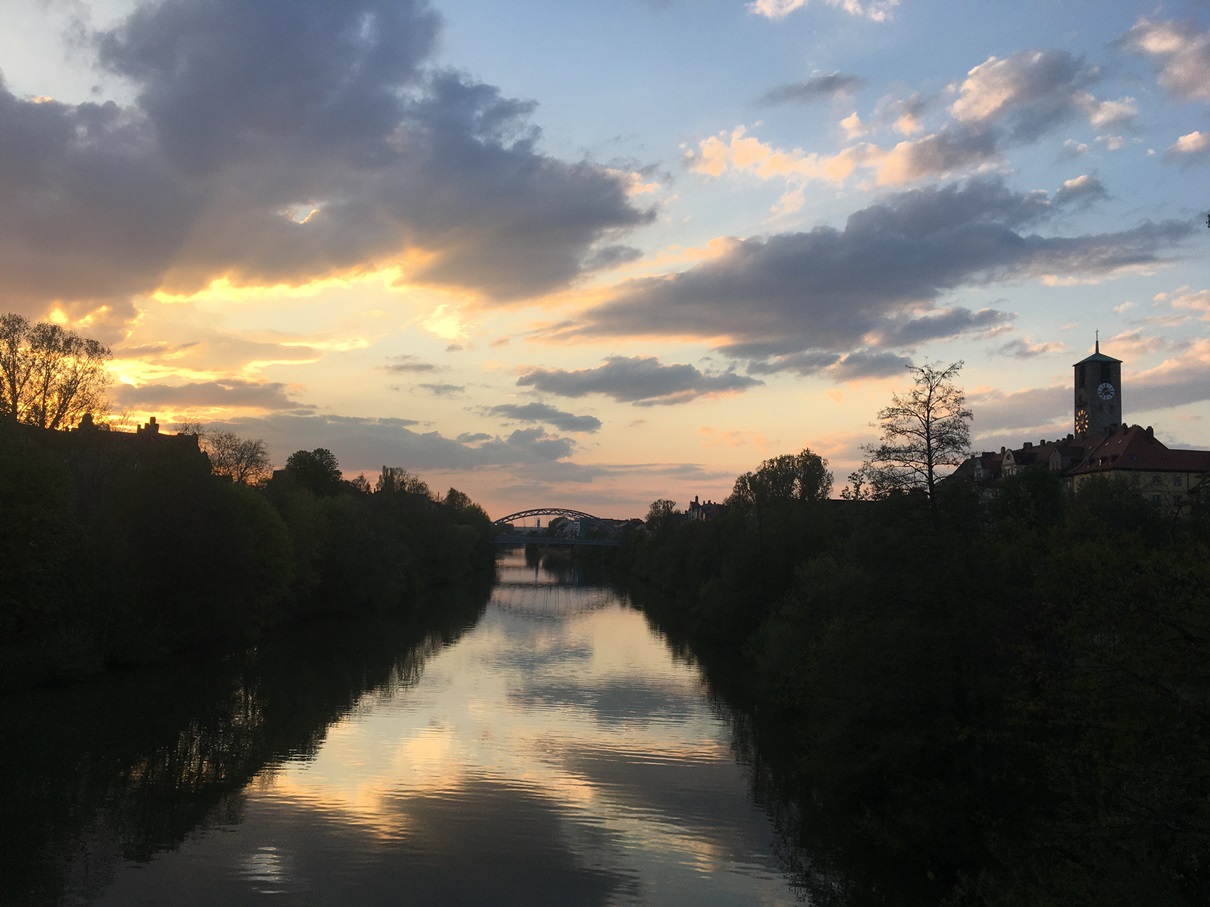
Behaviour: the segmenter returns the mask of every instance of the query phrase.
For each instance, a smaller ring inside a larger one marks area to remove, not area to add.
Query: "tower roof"
[[[1095,352],[1091,355],[1073,365],[1079,365],[1092,362],[1108,362],[1121,364],[1123,361],[1100,353],[1099,346],[1099,337],[1096,342]]]

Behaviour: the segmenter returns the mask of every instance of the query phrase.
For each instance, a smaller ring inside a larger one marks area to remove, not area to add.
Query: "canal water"
[[[753,793],[752,768],[734,745],[733,715],[713,697],[698,668],[676,655],[621,592],[585,581],[572,566],[527,562],[520,551],[502,557],[493,587],[433,605],[431,619],[359,621],[355,627],[317,626],[236,656],[166,670],[127,672],[100,681],[0,699],[8,734],[0,744],[0,903],[107,905],[395,905],[779,905],[799,900],[786,865],[796,861]]]

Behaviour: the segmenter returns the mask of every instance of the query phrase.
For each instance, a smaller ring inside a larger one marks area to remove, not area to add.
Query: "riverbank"
[[[286,468],[257,489],[211,474],[209,460],[187,436],[131,435],[101,431],[52,432],[0,422],[0,576],[5,605],[0,611],[0,690],[87,676],[111,666],[156,663],[187,650],[230,645],[258,638],[280,626],[319,614],[353,614],[408,609],[420,592],[493,568],[490,524],[482,510],[451,490],[445,499],[389,489],[371,493],[368,486],[336,481],[320,486]]]
[[[932,902],[955,904],[1199,904],[1210,882],[1200,855],[1210,850],[1210,810],[1201,781],[1210,773],[1210,745],[1201,730],[1210,696],[1203,667],[1210,655],[1210,534],[1203,514],[1174,524],[1125,486],[1098,483],[1073,497],[1046,476],[1026,476],[988,506],[955,490],[943,502],[940,529],[912,497],[878,502],[773,502],[759,512],[733,510],[715,523],[673,522],[637,541],[627,553],[633,574],[656,586],[667,598],[647,597],[653,620],[674,630],[705,665],[720,651],[740,663],[743,685],[759,710],[791,728],[795,742],[789,764],[804,797],[848,839],[850,852],[879,860],[932,893]]]

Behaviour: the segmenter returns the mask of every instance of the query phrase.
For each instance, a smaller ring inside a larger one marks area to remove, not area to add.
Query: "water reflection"
[[[137,691],[120,685],[108,695],[126,701],[110,733],[95,719],[67,746],[67,721],[101,705],[84,690],[68,709],[51,695],[21,707],[41,728],[22,759],[3,767],[39,780],[22,808],[34,839],[11,869],[37,865],[12,886],[2,871],[5,898],[24,902],[242,904],[268,897],[292,904],[397,903],[490,904],[785,904],[796,899],[777,858],[778,836],[733,755],[731,729],[695,667],[677,659],[619,595],[572,561],[527,559],[519,553],[503,563],[489,601],[451,606],[444,626],[412,634],[368,626],[346,641],[330,631],[289,654],[250,653],[219,676],[172,675]],[[83,784],[73,781],[77,765],[85,766]]]

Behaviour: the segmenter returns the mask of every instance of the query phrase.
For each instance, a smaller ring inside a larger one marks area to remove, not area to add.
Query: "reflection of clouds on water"
[[[674,684],[647,683],[625,679],[615,679],[605,683],[537,682],[526,685],[510,693],[510,704],[528,708],[551,709],[579,709],[588,712],[596,722],[607,724],[629,722],[674,722],[684,720],[700,702],[700,697]]]
[[[731,755],[729,730],[716,714],[697,669],[676,661],[639,615],[602,587],[553,587],[518,583],[499,586],[480,622],[454,645],[430,657],[417,683],[368,698],[330,729],[313,761],[283,763],[247,792],[246,819],[229,835],[196,843],[198,848],[239,849],[244,885],[285,887],[291,872],[300,903],[416,903],[729,905],[794,903],[794,895],[774,862],[774,830],[750,798],[746,779]]]

